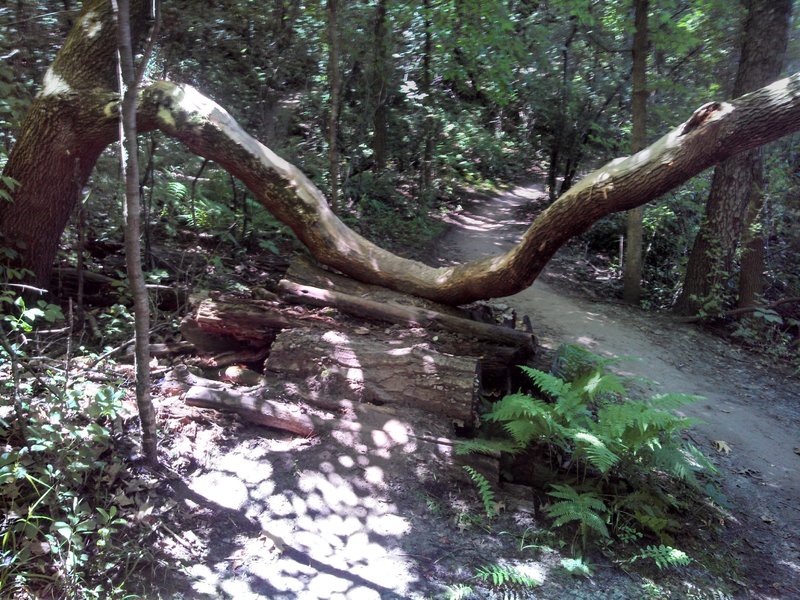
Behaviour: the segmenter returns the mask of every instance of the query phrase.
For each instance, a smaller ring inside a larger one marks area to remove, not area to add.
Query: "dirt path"
[[[436,423],[423,431],[410,431],[399,416],[388,413],[369,435],[355,427],[326,439],[304,440],[276,434],[210,412],[207,423],[176,418],[176,426],[188,430],[171,451],[186,462],[184,483],[178,482],[177,535],[192,567],[164,592],[168,598],[317,599],[445,598],[458,585],[469,585],[474,591],[470,598],[496,599],[505,595],[475,579],[476,570],[487,563],[511,565],[543,581],[535,590],[519,592],[516,597],[559,599],[636,599],[646,597],[646,583],[597,557],[592,578],[573,578],[558,568],[560,558],[570,555],[547,544],[538,552],[525,548],[526,536],[544,527],[529,503],[509,501],[506,512],[489,525],[482,517],[474,487],[457,479],[448,448],[419,444],[415,436],[441,436]],[[620,306],[586,301],[542,280],[521,294],[502,301],[531,316],[536,334],[548,347],[575,340],[602,354],[638,356],[629,370],[655,381],[653,388],[705,395],[707,399],[692,409],[709,423],[695,431],[696,441],[709,453],[714,439],[730,444],[730,455],[714,455],[726,479],[726,491],[736,507],[729,525],[730,545],[719,550],[729,560],[741,563],[746,582],[726,581],[727,594],[714,586],[700,594],[687,571],[671,581],[663,598],[800,598],[798,483],[798,409],[800,398],[797,382],[780,381],[755,365],[751,359],[690,327]],[[477,202],[459,215],[441,245],[442,263],[495,253],[510,245],[526,226],[521,208],[541,197],[539,188],[520,188],[485,202]]]
[[[616,303],[597,302],[572,294],[568,282],[547,274],[527,290],[503,300],[531,318],[535,332],[545,346],[556,347],[563,342],[578,343],[599,354],[611,356],[633,356],[639,360],[623,363],[622,370],[652,381],[650,388],[655,392],[682,392],[705,397],[685,412],[704,421],[694,432],[695,440],[707,454],[714,457],[726,481],[724,490],[733,504],[731,528],[732,551],[741,560],[749,579],[764,592],[778,598],[800,597],[800,433],[800,383],[773,373],[756,358],[690,325],[678,323],[668,317],[648,313]],[[514,189],[489,202],[475,205],[458,218],[462,228],[447,238],[452,255],[467,261],[507,247],[516,241],[527,224],[515,218],[528,203],[545,193],[534,186]],[[719,439],[731,448],[730,454],[720,454],[713,446]]]

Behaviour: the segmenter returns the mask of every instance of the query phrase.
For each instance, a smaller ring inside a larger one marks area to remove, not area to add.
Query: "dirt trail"
[[[694,326],[678,323],[666,316],[651,314],[613,302],[599,302],[574,295],[569,282],[547,273],[530,288],[504,300],[521,314],[529,315],[542,345],[555,347],[564,342],[578,343],[597,353],[610,356],[632,356],[639,360],[621,363],[621,371],[648,379],[653,392],[682,392],[705,397],[685,412],[704,421],[694,432],[695,441],[716,461],[726,481],[725,491],[733,506],[732,540],[749,576],[763,589],[774,592],[776,598],[800,597],[800,402],[800,384],[768,370],[758,358],[704,333]],[[515,242],[528,224],[516,218],[525,206],[545,193],[536,186],[516,188],[484,203],[477,203],[457,219],[470,235],[456,231],[447,238],[452,255],[466,261],[506,248]],[[730,454],[720,453],[713,447],[716,441],[724,441],[730,448]]]
[[[562,553],[550,547],[537,553],[525,548],[525,534],[545,526],[526,502],[512,503],[490,528],[482,524],[474,486],[456,480],[448,448],[419,444],[417,436],[438,437],[441,424],[434,423],[425,431],[410,432],[397,414],[389,414],[370,431],[354,428],[319,440],[296,439],[211,413],[206,421],[175,420],[176,427],[192,430],[181,439],[176,434],[172,454],[187,457],[189,473],[178,484],[180,542],[192,567],[172,584],[168,598],[303,599],[444,599],[449,586],[466,583],[476,591],[470,598],[496,599],[505,595],[475,580],[476,569],[489,563],[512,565],[543,581],[541,586],[515,597],[558,599],[635,599],[646,597],[644,582],[597,557],[592,578],[573,578],[558,568]],[[797,382],[779,380],[743,354],[693,328],[613,304],[591,302],[571,295],[567,289],[540,281],[527,291],[500,301],[515,306],[519,314],[530,314],[536,334],[548,347],[572,340],[603,354],[638,356],[628,369],[654,381],[653,388],[701,394],[707,398],[692,410],[709,423],[695,430],[696,441],[711,454],[713,440],[723,440],[732,447],[730,455],[716,455],[737,520],[729,525],[730,545],[719,551],[742,565],[746,582],[726,581],[733,594],[696,594],[688,572],[671,581],[672,598],[800,598],[800,562],[797,532],[800,527],[797,447],[800,398]],[[541,189],[529,186],[471,205],[459,214],[437,250],[443,263],[496,253],[511,245],[526,227],[522,208],[541,197]]]

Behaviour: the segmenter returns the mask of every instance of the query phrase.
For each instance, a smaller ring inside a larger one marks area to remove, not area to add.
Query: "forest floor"
[[[800,384],[759,358],[687,324],[596,297],[591,283],[577,285],[566,267],[573,258],[565,254],[528,290],[497,302],[529,316],[541,345],[552,350],[563,342],[580,343],[599,355],[637,357],[620,365],[624,372],[646,378],[652,391],[677,391],[705,397],[685,412],[706,422],[692,430],[691,438],[719,467],[731,509],[723,528],[713,536],[701,562],[670,571],[620,566],[598,553],[585,558],[592,568],[591,576],[572,576],[558,565],[574,548],[549,533],[530,499],[520,498],[512,486],[499,491],[506,509],[494,520],[485,519],[476,492],[444,452],[423,451],[388,417],[383,436],[363,436],[355,431],[325,439],[300,439],[242,423],[237,417],[208,412],[188,420],[174,398],[160,398],[161,415],[167,415],[172,456],[194,456],[178,470],[186,474],[172,484],[180,501],[175,511],[176,543],[171,551],[192,565],[161,590],[164,597],[253,599],[484,598],[744,598],[779,599],[800,597]],[[515,242],[529,223],[532,208],[545,202],[541,187],[534,185],[474,200],[454,215],[448,233],[437,242],[431,263],[447,264],[497,253]],[[542,582],[536,588],[496,588],[475,577],[480,567],[492,564],[512,566]]]

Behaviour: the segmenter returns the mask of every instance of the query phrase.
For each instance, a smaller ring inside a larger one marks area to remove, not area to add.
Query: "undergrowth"
[[[627,562],[649,559],[659,568],[688,564],[689,556],[673,547],[674,535],[681,529],[681,514],[691,510],[716,511],[715,502],[724,502],[713,479],[717,471],[701,451],[681,437],[696,422],[672,411],[695,401],[696,397],[680,394],[664,394],[645,399],[631,397],[623,380],[607,370],[608,362],[577,347],[567,347],[560,352],[553,370],[563,376],[521,366],[537,393],[517,393],[506,396],[481,418],[484,423],[502,432],[498,437],[465,441],[457,448],[459,453],[497,451],[541,461],[550,475],[546,493],[550,500],[541,507],[552,520],[553,528],[572,526],[583,553],[592,542],[607,550],[612,543],[637,549]],[[497,503],[490,487],[471,473],[487,512]],[[658,545],[640,545],[648,540],[658,540]]]
[[[58,307],[40,300],[30,308],[12,283],[22,275],[0,265],[0,394],[4,400],[0,407],[0,597],[21,600],[31,598],[98,599],[138,597],[130,591],[139,587],[138,575],[150,577],[165,566],[155,551],[162,520],[169,507],[152,499],[159,481],[136,469],[122,404],[125,391],[111,385],[97,385],[76,376],[68,363],[37,356],[34,361],[29,355],[37,322],[52,323],[64,317]]]

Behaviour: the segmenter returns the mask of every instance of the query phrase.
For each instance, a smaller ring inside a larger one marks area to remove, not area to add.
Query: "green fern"
[[[477,568],[475,578],[498,587],[510,585],[515,585],[527,587],[534,587],[542,584],[538,580],[523,573],[518,569],[513,567],[496,564],[490,564]]]
[[[464,584],[455,584],[446,586],[444,599],[449,600],[464,600],[472,594],[473,590],[471,586]]]
[[[619,462],[620,457],[609,449],[605,442],[596,435],[584,430],[579,430],[572,433],[572,438],[575,442],[576,446],[576,453],[580,452],[585,454],[590,464],[603,474],[607,473],[615,464]]]
[[[547,494],[561,500],[551,505],[546,509],[549,516],[555,519],[553,525],[557,527],[576,520],[581,526],[582,534],[586,537],[587,529],[592,529],[605,538],[610,538],[604,515],[609,512],[605,503],[593,491],[580,493],[569,485],[551,484],[553,490]]]
[[[693,561],[686,553],[679,549],[663,545],[657,546],[647,545],[645,549],[630,558],[629,562],[634,562],[638,560],[647,559],[653,560],[659,569],[680,566],[687,566]]]
[[[499,507],[490,483],[484,476],[475,469],[469,466],[463,466],[463,468],[468,474],[478,489],[479,495],[483,504],[486,516],[491,519],[499,514]]]
[[[492,454],[498,452],[502,452],[513,453],[519,451],[519,446],[510,440],[488,439],[475,438],[470,440],[459,440],[455,446],[455,453],[458,455],[464,455],[474,453]]]
[[[571,384],[555,375],[536,369],[525,366],[519,367],[542,392],[556,398],[562,397],[569,393],[572,388]]]
[[[516,453],[532,448],[551,456],[564,457],[553,468],[567,469],[565,476],[578,484],[580,491],[566,485],[553,485],[549,495],[558,500],[546,510],[556,527],[572,523],[579,525],[585,547],[589,532],[593,532],[605,539],[611,537],[607,523],[614,523],[615,532],[634,525],[657,536],[662,543],[671,543],[670,534],[680,527],[674,513],[686,509],[686,485],[718,501],[713,484],[702,486],[698,473],[712,474],[716,471],[708,459],[695,447],[683,442],[682,434],[696,422],[671,412],[694,401],[696,397],[680,394],[658,395],[646,400],[628,399],[622,379],[604,371],[605,366],[614,361],[597,357],[578,346],[561,351],[553,372],[575,377],[568,381],[554,374],[527,367],[520,367],[540,392],[540,397],[519,393],[505,396],[481,420],[502,426],[507,438],[500,440],[474,440],[459,446],[458,452],[495,450]],[[489,516],[497,507],[490,486],[474,478]]]

